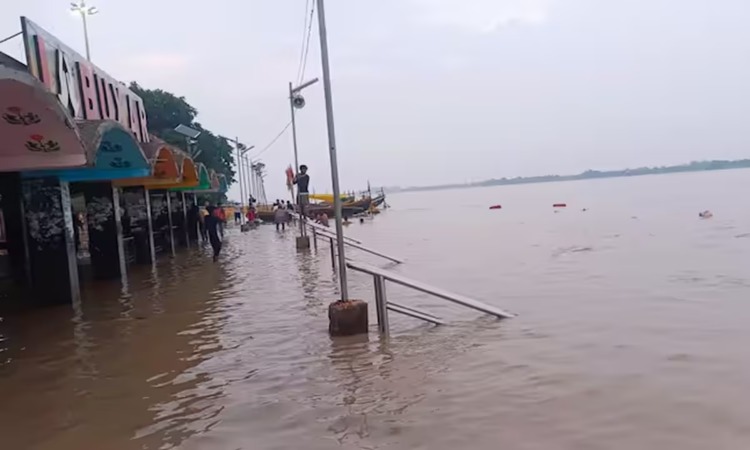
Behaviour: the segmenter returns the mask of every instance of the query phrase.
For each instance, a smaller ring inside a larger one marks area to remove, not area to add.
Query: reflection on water
[[[451,325],[436,327],[391,315],[392,337],[386,341],[373,332],[368,336],[332,340],[327,333],[327,304],[338,296],[327,243],[321,242],[319,252],[296,253],[293,228],[281,234],[267,226],[243,235],[231,230],[221,262],[214,264],[203,249],[193,249],[152,268],[140,268],[131,273],[127,283],[88,284],[80,304],[11,314],[0,323],[0,449],[274,449],[303,448],[514,449],[744,449],[750,441],[750,355],[743,347],[750,337],[750,270],[750,209],[736,199],[750,183],[750,171],[722,172],[397,195],[388,200],[395,207],[370,222],[352,224],[346,231],[371,246],[408,259],[394,270],[520,313],[518,318],[501,322],[389,284],[389,297],[440,315]],[[352,295],[372,302],[372,282],[367,276],[352,273]],[[564,200],[572,207],[553,215],[550,204]],[[715,218],[699,222],[696,213],[708,208]],[[502,211],[488,211],[488,205],[502,203]]]

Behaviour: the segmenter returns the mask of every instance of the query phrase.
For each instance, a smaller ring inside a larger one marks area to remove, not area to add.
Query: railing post
[[[312,228],[313,238],[313,243],[315,251],[319,250],[318,249],[317,238],[317,233],[315,228]]]
[[[335,259],[335,250],[334,245],[333,238],[329,238],[330,244],[331,260],[333,269],[335,270],[336,266]]]
[[[168,213],[168,221],[170,241],[171,251],[172,257],[176,256],[174,240],[173,224],[172,213],[171,198],[170,191],[166,190],[166,201]]]
[[[373,274],[374,291],[377,321],[379,331],[382,321],[382,292],[380,286],[379,280],[381,277]]]
[[[389,324],[387,304],[387,299],[384,276],[374,275],[375,293],[376,307],[378,319],[379,332],[385,336],[389,336]]]
[[[186,243],[186,247],[190,248],[190,239],[188,223],[188,211],[185,192],[181,192],[181,196],[183,211],[183,230],[185,234]]]
[[[145,202],[147,214],[148,234],[149,242],[149,246],[151,261],[152,265],[156,266],[156,258],[154,236],[153,221],[153,215],[151,209],[151,196],[150,192],[148,188],[144,188],[145,196]]]

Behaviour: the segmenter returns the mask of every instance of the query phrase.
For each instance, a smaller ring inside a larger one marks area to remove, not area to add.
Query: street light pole
[[[291,122],[293,142],[294,162],[294,171],[295,175],[297,174],[299,165],[298,158],[298,152],[296,132],[295,111],[292,83],[290,81],[288,85],[289,89],[289,99],[291,118]]]
[[[91,61],[90,51],[90,47],[88,35],[87,22],[87,16],[83,11],[81,14],[82,18],[84,33],[85,45],[86,57],[89,62]]]
[[[87,7],[85,0],[80,0],[76,3],[71,3],[71,11],[76,12],[80,14],[82,19],[83,25],[85,44],[86,57],[88,61],[91,61],[90,48],[87,25],[87,16],[96,14],[98,11],[96,7]]]
[[[237,157],[237,163],[239,183],[240,193],[240,212],[244,204],[244,198],[243,185],[244,183],[242,173],[243,175],[242,160],[242,155],[239,141],[237,136],[235,142]],[[243,221],[241,216],[240,221],[241,225]]]
[[[321,58],[326,109],[327,126],[333,195],[334,199],[335,223],[337,238],[338,261],[341,301],[348,301],[348,289],[346,273],[346,264],[342,218],[342,204],[340,194],[334,123],[328,49],[324,4],[324,0],[317,0],[317,7],[319,36],[321,51]]]
[[[249,157],[245,157],[243,163],[246,165],[242,168],[245,175],[245,185],[247,186],[247,190],[246,195],[249,197],[253,197],[254,195],[252,187],[251,161]]]
[[[305,101],[300,92],[304,89],[318,82],[317,77],[304,83],[294,88],[291,81],[288,85],[289,89],[289,98],[291,117],[294,157],[294,170],[295,178],[299,173],[299,168],[297,138],[295,114],[295,109],[305,107]],[[304,237],[306,235],[305,214],[303,202],[299,194],[299,185],[297,185],[297,191],[296,202],[299,207],[299,213],[300,217],[299,224],[299,230],[300,236],[297,241],[298,248],[309,248],[309,240],[305,240]]]
[[[298,176],[299,165],[296,129],[294,98],[292,86],[292,82],[289,82],[289,99],[291,115],[291,122],[293,142],[294,158],[294,171],[295,177]],[[296,199],[293,199],[298,206],[300,215],[299,228],[300,237],[305,237],[305,232],[304,213],[302,202],[299,193],[299,185],[296,190],[297,194]]]

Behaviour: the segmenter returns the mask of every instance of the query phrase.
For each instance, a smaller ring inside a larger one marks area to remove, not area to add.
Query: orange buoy
[[[498,204],[499,205],[493,205],[488,208],[491,210],[502,209],[502,206]]]
[[[557,203],[553,204],[554,209],[555,208],[558,208],[567,207],[567,204],[563,203]]]

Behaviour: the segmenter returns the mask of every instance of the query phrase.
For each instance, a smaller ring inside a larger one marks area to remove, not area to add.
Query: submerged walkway
[[[282,234],[265,225],[248,233],[229,230],[220,262],[212,264],[208,248],[180,252],[175,259],[162,258],[154,273],[148,266],[131,271],[127,288],[123,293],[118,282],[85,283],[81,305],[28,311],[0,321],[0,397],[4,403],[0,411],[0,447],[61,450],[88,448],[136,449],[179,448],[223,449],[228,448],[293,448],[304,441],[307,448],[330,448],[337,441],[369,441],[363,430],[375,425],[383,433],[390,434],[389,416],[401,412],[426,394],[412,383],[444,367],[445,362],[468,343],[460,326],[439,330],[405,318],[400,321],[402,333],[387,344],[379,338],[372,319],[370,336],[332,341],[327,332],[327,304],[337,297],[337,282],[330,266],[328,249],[322,243],[318,254],[295,252],[293,229]],[[354,275],[350,281],[354,294],[371,295],[370,277]],[[394,354],[409,357],[404,366],[393,362]]]

